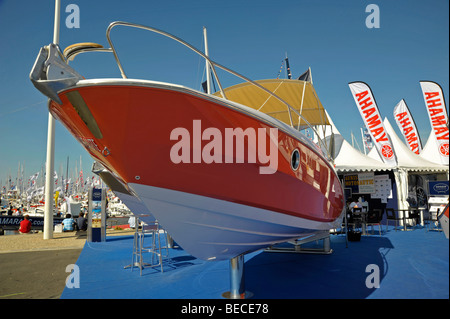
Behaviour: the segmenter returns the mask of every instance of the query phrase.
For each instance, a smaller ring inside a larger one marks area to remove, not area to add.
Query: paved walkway
[[[65,282],[70,273],[65,271],[68,265],[76,263],[86,242],[86,233],[82,234],[74,232],[69,232],[65,233],[53,233],[53,239],[44,240],[42,233],[29,234],[23,235],[8,235],[0,236],[0,299],[56,299],[60,297],[65,287]],[[122,235],[128,235],[134,232],[131,230],[107,230],[107,234]]]
[[[70,274],[65,272],[67,265],[71,264],[75,264],[83,248],[72,248],[70,249],[58,249],[20,252],[0,253],[0,299],[55,299],[60,297],[65,287],[65,279]]]

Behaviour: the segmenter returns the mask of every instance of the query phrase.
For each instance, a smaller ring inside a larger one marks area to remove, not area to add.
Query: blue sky
[[[61,11],[60,44],[62,49],[75,42],[95,42],[107,46],[105,31],[110,22],[120,20],[149,25],[171,33],[203,50],[202,26],[207,26],[210,56],[213,60],[253,79],[275,78],[287,51],[294,78],[311,66],[315,89],[338,129],[349,142],[351,132],[358,136],[363,123],[349,90],[347,83],[362,80],[370,85],[382,116],[387,117],[397,130],[392,113],[394,107],[401,99],[405,99],[417,124],[422,143],[426,142],[431,128],[419,84],[419,80],[431,80],[441,84],[448,107],[449,67],[449,0],[414,1],[410,0],[341,0],[259,0],[139,1],[95,0],[62,0]],[[19,162],[25,165],[25,175],[30,176],[45,166],[48,115],[45,97],[32,86],[28,76],[40,47],[52,42],[53,34],[54,0],[25,1],[0,0],[0,128],[0,179],[4,184],[9,173],[15,179]],[[128,77],[174,82],[199,89],[202,78],[204,64],[193,54],[179,45],[150,33],[118,27],[111,32]],[[90,171],[92,161],[87,153],[63,127],[58,121],[56,125],[55,170],[65,167],[68,156],[71,170],[82,156],[84,172]],[[111,55],[104,53],[78,56],[71,65],[87,78],[100,77],[121,77]],[[366,6],[371,3],[377,4],[380,10],[380,29],[366,28]],[[65,10],[69,4],[77,4],[80,10],[80,28],[67,28],[65,21],[68,15]],[[235,83],[233,79],[223,75],[224,86]]]

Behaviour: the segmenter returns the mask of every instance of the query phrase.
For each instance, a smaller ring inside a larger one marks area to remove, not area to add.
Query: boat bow
[[[226,99],[224,89],[218,97],[174,84],[143,80],[127,80],[109,36],[110,26],[107,35],[112,48],[100,50],[114,53],[122,74],[123,79],[102,79],[86,80],[68,65],[58,46],[52,44],[41,49],[29,77],[36,88],[50,98],[49,110],[85,148],[95,160],[102,164],[120,183],[122,195],[130,195],[130,199],[144,205],[161,224],[181,246],[194,256],[209,260],[229,259],[241,254],[297,238],[307,238],[336,227],[340,222],[343,205],[343,191],[335,170],[322,153],[319,147],[294,128],[293,114],[302,115],[295,108],[257,81],[250,82],[286,108],[286,123],[254,108]],[[212,61],[198,50],[187,44],[192,49],[205,58],[213,66],[228,69]],[[151,31],[163,34],[160,30],[144,27]],[[186,45],[184,41],[172,36],[174,40]],[[74,56],[76,48],[66,51]],[[276,156],[276,161],[270,161],[271,155]],[[300,124],[309,124],[305,118]],[[247,79],[233,71],[234,75]]]

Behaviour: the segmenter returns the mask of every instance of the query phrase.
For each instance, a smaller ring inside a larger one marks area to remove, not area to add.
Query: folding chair
[[[431,211],[429,211],[428,214],[428,218],[426,218],[426,221],[428,221],[428,223],[426,222],[427,227],[426,225],[427,232],[431,231],[429,230],[442,231],[442,229],[440,226],[440,222],[438,217],[440,213],[440,209],[439,208],[435,211],[437,212]],[[434,224],[434,228],[433,226]]]
[[[389,220],[394,220],[395,222],[395,231],[397,231],[398,220],[399,221],[403,221],[403,218],[399,218],[397,215],[395,210],[391,208],[387,208],[386,211],[386,232],[388,229]]]
[[[383,210],[379,209],[373,209],[373,210],[368,212],[366,226],[371,226],[372,228],[372,234],[374,230],[373,227],[374,225],[378,225],[379,227],[379,232],[380,236],[382,235],[381,222],[383,215]]]

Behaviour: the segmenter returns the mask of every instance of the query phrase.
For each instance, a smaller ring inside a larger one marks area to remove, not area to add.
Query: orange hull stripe
[[[260,164],[256,163],[211,164],[201,163],[186,163],[174,164],[170,158],[170,150],[177,141],[170,140],[171,131],[178,127],[185,128],[192,133],[193,120],[201,120],[202,129],[213,127],[219,129],[224,134],[225,128],[253,128],[257,132],[257,128],[270,128],[267,124],[249,115],[202,98],[185,93],[155,88],[127,86],[88,86],[77,88],[90,110],[104,137],[100,139],[94,137],[69,101],[64,92],[60,94],[63,106],[52,102],[50,109],[53,115],[59,119],[92,156],[118,175],[126,183],[131,182],[176,190],[225,200],[319,221],[328,222],[333,221],[341,214],[343,205],[343,195],[339,180],[326,161],[299,141],[278,129],[278,171],[273,174],[261,175],[259,171]],[[299,169],[294,172],[291,168],[289,159],[294,148],[299,148],[301,156]],[[209,141],[203,141],[202,147]]]

